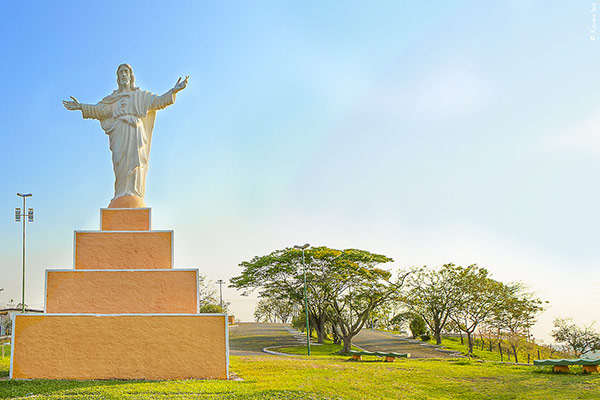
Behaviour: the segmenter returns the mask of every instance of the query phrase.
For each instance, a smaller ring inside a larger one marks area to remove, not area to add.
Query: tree
[[[349,351],[352,338],[361,330],[372,311],[386,301],[398,296],[404,277],[392,282],[390,272],[376,267],[380,264],[393,261],[391,258],[356,249],[337,250],[324,247],[316,247],[305,250],[308,312],[312,327],[316,329],[319,342],[324,339],[327,320],[332,322],[343,342],[345,352]],[[250,261],[241,262],[240,266],[244,269],[241,275],[230,279],[231,287],[248,291],[259,289],[261,297],[287,298],[295,303],[302,309],[304,308],[302,251],[295,249],[286,248],[282,250],[277,250],[268,255],[255,257]]]
[[[578,357],[588,352],[600,350],[600,333],[594,330],[592,325],[586,326],[582,328],[573,323],[572,318],[558,318],[554,320],[554,325],[555,329],[550,333],[557,343],[563,343]]]
[[[503,334],[512,348],[515,355],[515,362],[518,362],[518,347],[526,342],[530,329],[536,321],[536,316],[544,310],[543,305],[543,301],[536,297],[521,283],[516,283],[504,284],[500,283],[498,290],[498,303],[496,308],[493,312],[490,324],[496,327],[500,341]]]
[[[300,309],[304,309],[303,275],[302,252],[296,249],[287,248],[282,250],[277,250],[268,255],[255,257],[251,260],[242,262],[240,266],[244,269],[241,275],[230,279],[230,286],[244,291],[243,296],[252,291],[258,289],[261,298],[269,298],[286,299],[297,305]],[[327,318],[327,310],[329,306],[325,301],[324,296],[320,291],[320,287],[313,283],[313,278],[319,274],[319,270],[309,255],[315,250],[309,249],[306,257],[308,296],[310,300],[308,312],[310,322],[317,332],[318,342],[323,343],[325,336],[325,325]]]
[[[499,303],[498,297],[501,287],[501,283],[490,278],[487,270],[476,265],[472,265],[466,268],[457,267],[457,276],[455,282],[459,301],[454,311],[450,314],[450,318],[455,322],[459,329],[467,335],[469,355],[473,353],[473,334],[479,325],[488,319]]]
[[[451,313],[455,311],[462,298],[457,281],[462,269],[450,263],[444,265],[438,269],[429,268],[425,266],[419,269],[414,270],[407,282],[409,289],[405,297],[405,302],[410,311],[420,316],[425,322],[435,338],[438,345],[441,344],[441,333],[449,319]]]
[[[419,315],[415,314],[409,325],[409,328],[412,334],[414,339],[420,338],[422,336],[426,334],[426,323],[423,318]]]
[[[265,321],[266,322],[277,322],[278,320],[282,323],[287,323],[288,321],[293,315],[296,310],[296,307],[294,303],[287,299],[267,298],[263,298],[256,304],[254,315],[257,322]]]
[[[228,311],[229,302],[224,302],[222,306],[217,295],[217,291],[212,281],[208,280],[206,274],[199,273],[198,289],[199,293],[198,297],[199,301],[199,313],[227,313]]]
[[[322,282],[325,287],[324,293],[332,306],[343,343],[342,354],[350,351],[352,338],[360,332],[372,311],[386,302],[400,299],[400,289],[403,285],[408,273],[400,273],[396,280],[392,281],[392,275],[389,271],[377,268],[378,264],[394,261],[392,259],[382,255],[373,254],[362,250],[349,249],[342,251],[336,251],[327,256],[330,260],[326,273]]]

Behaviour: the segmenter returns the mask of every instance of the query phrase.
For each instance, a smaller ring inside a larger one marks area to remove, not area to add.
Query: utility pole
[[[30,193],[17,193],[17,195],[23,199],[23,209],[15,208],[15,222],[22,222],[22,304],[22,312],[25,313],[25,276],[26,254],[26,221],[25,217],[27,217],[27,222],[33,222],[34,218],[34,208],[29,208],[25,214],[26,206],[26,198],[33,195]]]
[[[222,289],[222,285],[226,282],[221,279],[220,279],[215,283],[219,284],[220,288],[220,305],[222,313],[223,311],[223,300]]]

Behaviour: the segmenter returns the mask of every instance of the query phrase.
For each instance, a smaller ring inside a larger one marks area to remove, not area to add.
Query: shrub
[[[417,339],[416,338],[426,334],[426,324],[422,317],[418,316],[414,316],[410,323],[409,327],[412,333],[413,337],[413,338]]]

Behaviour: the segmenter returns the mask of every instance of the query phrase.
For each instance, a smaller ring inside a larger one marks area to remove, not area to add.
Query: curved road
[[[255,356],[263,356],[268,354],[261,350],[266,347],[275,346],[296,346],[300,344],[299,340],[290,332],[291,328],[289,324],[265,323],[240,323],[229,328],[229,332],[230,354],[234,355]]]
[[[410,353],[412,358],[457,358],[456,353],[434,350],[439,348],[438,346],[426,344],[424,345],[419,341],[415,341],[395,334],[367,329],[363,329],[358,335],[353,338],[353,344],[368,351],[396,352],[399,353]]]
[[[293,330],[289,324],[261,323],[240,323],[239,325],[231,326],[229,332],[230,354],[248,356],[263,356],[268,354],[261,350],[266,347],[279,346],[295,346],[306,343],[302,334]],[[428,345],[424,346],[419,342],[415,342],[392,333],[363,329],[353,340],[353,344],[369,351],[385,351],[403,353],[411,353],[411,358],[453,358],[457,355],[434,350],[438,346]]]

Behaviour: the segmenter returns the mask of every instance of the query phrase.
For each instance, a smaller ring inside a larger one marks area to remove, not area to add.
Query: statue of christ
[[[99,120],[103,130],[109,136],[109,140],[115,178],[115,188],[114,197],[110,203],[109,208],[135,208],[144,207],[145,183],[156,111],[164,108],[174,103],[176,94],[187,86],[187,75],[183,81],[180,77],[174,87],[164,94],[159,96],[134,86],[135,78],[131,66],[127,64],[120,64],[117,70],[117,78],[118,88],[95,105],[81,103],[71,96],[72,101],[63,101],[63,105],[69,110],[81,110],[83,118]]]

